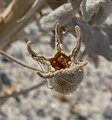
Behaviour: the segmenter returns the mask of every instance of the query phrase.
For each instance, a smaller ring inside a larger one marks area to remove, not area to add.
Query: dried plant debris
[[[62,32],[60,28],[63,27],[58,24],[60,23],[57,23],[55,29],[55,47],[56,51],[54,55],[52,57],[48,58],[41,55],[40,56],[33,51],[31,47],[31,41],[28,41],[27,44],[27,49],[32,58],[36,61],[39,62],[44,65],[47,65],[48,67],[47,71],[41,70],[32,66],[26,65],[28,64],[23,63],[15,58],[11,56],[6,54],[6,53],[1,50],[0,49],[0,54],[1,54],[7,57],[18,64],[22,66],[37,72],[37,74],[43,78],[47,78],[48,82],[48,86],[52,89],[56,91],[65,95],[70,93],[76,90],[76,89],[82,81],[83,79],[84,73],[83,75],[83,70],[84,66],[88,63],[86,61],[78,59],[80,60],[76,63],[75,64],[74,60],[77,56],[80,50],[81,44],[81,30],[79,26],[77,25],[76,24],[75,29],[77,40],[76,46],[75,46],[70,54],[67,53],[63,51],[62,46],[60,39],[60,32]],[[13,94],[12,92],[11,95],[5,96],[0,97],[1,98],[7,98],[22,94],[25,92],[23,91],[29,91],[41,86],[42,85],[44,85],[42,81],[40,84],[28,89],[17,92]],[[45,83],[47,82],[45,81],[43,82]]]
[[[83,20],[93,25],[98,25],[104,22],[109,15],[112,11],[112,4],[111,0],[82,0],[80,7],[81,12],[82,14]]]
[[[50,70],[45,72],[37,72],[38,75],[44,78],[47,78],[48,80],[48,86],[56,91],[65,95],[70,93],[76,90],[76,89],[79,85],[83,79],[83,68],[87,63],[86,61],[80,60],[79,61],[76,65],[76,63],[74,63],[74,59],[77,55],[80,49],[81,45],[81,31],[79,26],[77,25],[75,26],[75,30],[77,38],[77,43],[75,47],[70,54],[65,53],[62,49],[62,45],[59,37],[60,31],[60,27],[59,23],[57,23],[55,29],[55,46],[56,52],[51,58],[47,58],[43,56],[40,56],[33,51],[30,45],[31,45],[31,41],[28,41],[27,45],[27,49],[32,58],[36,61],[38,61],[42,63],[43,64],[47,64],[50,68]]]
[[[47,0],[47,2],[52,9],[55,9],[65,3],[67,3],[67,0]]]

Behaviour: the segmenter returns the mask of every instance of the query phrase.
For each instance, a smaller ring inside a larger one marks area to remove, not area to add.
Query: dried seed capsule
[[[56,72],[54,76],[53,77],[48,79],[48,83],[50,87],[54,89],[56,91],[65,95],[71,93],[76,90],[77,87],[79,86],[83,79],[83,68],[82,70],[77,68],[79,70],[76,70],[76,66],[74,66],[64,69],[61,70]]]
[[[46,63],[50,68],[54,68],[53,72],[52,70],[45,72],[37,72],[38,75],[42,77],[47,79],[48,81],[48,86],[56,91],[65,95],[70,93],[76,90],[76,89],[79,85],[83,79],[83,67],[88,63],[85,61],[80,61],[79,59],[79,63],[75,64],[73,59],[76,57],[80,49],[81,45],[81,32],[80,27],[76,25],[75,28],[75,30],[77,38],[77,43],[73,50],[72,49],[72,53],[68,55],[62,51],[62,47],[61,42],[58,35],[60,31],[59,27],[60,29],[59,23],[57,23],[55,29],[55,47],[57,51],[56,52],[51,58],[47,58],[43,56],[39,56],[33,52],[31,48],[29,42],[27,45],[28,51],[31,55],[34,60],[41,61],[41,63]],[[51,64],[47,64],[47,62],[48,62]],[[46,62],[44,61],[48,61]]]

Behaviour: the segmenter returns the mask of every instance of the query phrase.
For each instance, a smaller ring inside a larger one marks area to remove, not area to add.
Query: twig
[[[83,0],[69,0],[69,1],[71,4],[74,10],[74,12],[78,9],[80,9],[80,5],[82,1]]]
[[[19,92],[15,92],[11,94],[2,96],[1,95],[0,100],[3,99],[7,99],[11,97],[15,97],[22,94],[29,93],[29,92],[38,88],[44,85],[47,81],[44,81],[30,88],[23,90],[22,90]]]
[[[85,1],[87,0],[82,0],[82,2],[80,6],[81,13],[82,15],[82,19],[90,24],[94,26],[99,25],[105,22],[105,21],[110,14],[111,14],[112,10],[112,1],[110,0],[97,0],[99,1],[95,0],[89,0]]]
[[[42,72],[42,71],[34,67],[28,65],[18,60],[12,56],[9,55],[4,52],[5,51],[0,50],[0,54],[6,57],[20,65],[29,69],[34,70],[32,71],[37,71]]]
[[[3,12],[1,15],[1,18],[3,18],[3,23],[0,24],[0,49],[6,49],[10,43],[11,43],[14,36],[19,32],[20,32],[23,27],[24,27],[34,14],[35,12],[39,11],[42,7],[46,5],[46,2],[43,2],[46,0],[37,0],[39,1],[31,0],[13,0],[9,5]],[[36,7],[35,5],[36,3]],[[17,22],[18,21],[20,22]]]
[[[35,12],[39,6],[41,6],[41,4],[43,4],[42,6],[44,6],[44,4],[46,4],[45,0],[41,0],[41,2],[39,2],[39,0],[35,0],[35,1],[29,10],[28,11],[23,17],[16,21],[19,23],[20,22],[24,21],[24,20],[27,20],[31,16],[32,13],[35,13]],[[45,3],[43,4],[43,3]]]
[[[57,22],[63,25],[69,21],[73,16],[72,9],[72,7],[70,3],[65,3],[67,4],[64,4],[56,9],[52,11],[52,12],[45,16],[39,21],[41,29],[44,31],[48,31],[46,32],[53,30],[55,25]]]

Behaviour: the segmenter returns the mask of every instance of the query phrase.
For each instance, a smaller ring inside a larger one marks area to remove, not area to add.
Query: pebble
[[[61,118],[57,116],[55,116],[54,115],[53,120],[61,120]]]
[[[45,117],[46,115],[45,111],[42,109],[38,109],[36,112],[38,116]]]
[[[107,119],[112,120],[112,106],[110,107],[109,105],[105,110],[103,114],[104,118]]]
[[[103,86],[108,83],[108,85],[112,85],[112,78],[108,76],[111,75],[112,70],[112,66],[110,62],[109,62],[103,58],[100,58],[100,63],[102,63],[98,68],[94,68],[94,66],[88,59],[88,64],[85,68],[85,73],[86,73],[84,77],[83,83],[75,92],[70,94],[65,97],[56,96],[54,91],[47,88],[47,84],[33,91],[27,96],[19,96],[20,100],[20,103],[19,103],[13,99],[9,99],[3,104],[2,108],[0,108],[2,112],[6,114],[6,118],[2,115],[0,115],[0,120],[41,120],[94,120],[112,120],[112,108],[109,106],[112,106],[112,88],[110,87],[104,91],[103,90]],[[21,85],[23,89],[28,88],[31,86],[38,84],[42,79],[36,75],[35,71],[31,71],[20,66],[12,63],[13,62],[7,62],[7,65],[4,61],[2,64],[0,62],[0,68],[1,74],[4,84],[10,84],[10,82],[15,83]],[[38,64],[32,60],[26,49],[26,44],[23,40],[18,42],[14,42],[14,43],[10,49],[12,49],[13,55],[31,65]],[[31,37],[32,39],[34,35],[35,36],[35,40],[34,51],[36,47],[42,55],[49,55],[55,52],[53,52],[51,47],[47,44],[40,44],[41,42],[41,37],[37,34],[35,34],[39,31],[36,31]],[[73,43],[69,44],[69,39],[67,40],[65,44],[69,51],[74,45]],[[74,110],[70,112],[70,108],[74,105]],[[82,108],[77,110],[76,111],[76,106]],[[44,37],[45,37],[47,37],[43,35],[42,40],[44,43]],[[46,38],[46,42],[50,42]],[[90,111],[91,115],[89,117],[89,113]],[[20,109],[21,104],[23,107]],[[13,68],[12,65],[16,65]],[[96,73],[98,71],[100,74]],[[6,75],[5,73],[4,71],[6,71]],[[111,91],[111,95],[110,97],[110,93]],[[11,76],[11,81],[10,79]],[[19,104],[18,106],[16,105]],[[71,119],[66,119],[69,118]]]

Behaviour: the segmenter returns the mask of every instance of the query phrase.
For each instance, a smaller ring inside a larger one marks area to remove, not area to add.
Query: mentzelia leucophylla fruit
[[[63,52],[61,42],[59,38],[60,27],[62,27],[57,22],[55,29],[55,46],[56,52],[52,57],[48,58],[45,58],[47,57],[37,55],[31,48],[31,41],[28,41],[27,45],[27,49],[32,58],[36,61],[38,61],[42,63],[42,64],[46,64],[50,66],[50,67],[54,69],[49,71],[43,72],[37,72],[37,74],[43,78],[47,78],[48,82],[48,86],[56,91],[65,95],[70,93],[76,90],[76,89],[79,85],[83,79],[84,74],[83,73],[83,68],[87,63],[87,62],[83,60],[79,60],[79,62],[78,63],[74,63],[74,59],[77,55],[80,49],[81,45],[81,31],[79,26],[77,25],[75,26],[75,30],[77,39],[77,43],[75,47],[70,54]]]

